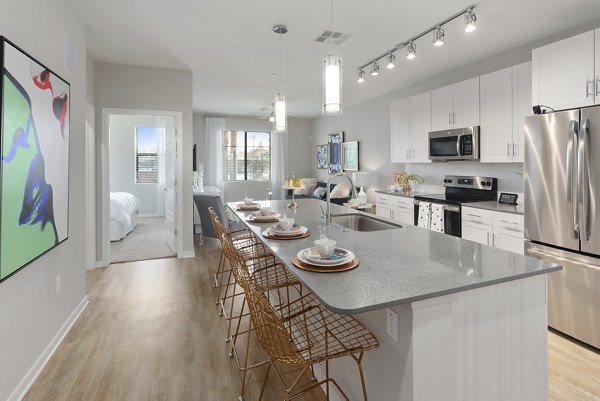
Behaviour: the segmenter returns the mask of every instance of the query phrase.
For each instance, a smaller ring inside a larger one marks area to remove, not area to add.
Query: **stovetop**
[[[444,179],[445,194],[419,195],[413,197],[418,200],[447,204],[459,205],[463,203],[496,200],[497,194],[497,179],[492,177],[468,176],[451,176],[447,175]]]

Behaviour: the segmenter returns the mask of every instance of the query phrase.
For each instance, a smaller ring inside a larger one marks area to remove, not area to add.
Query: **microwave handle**
[[[457,156],[462,156],[461,147],[461,139],[462,135],[460,134],[458,135],[457,136],[457,145],[456,143],[457,149]]]

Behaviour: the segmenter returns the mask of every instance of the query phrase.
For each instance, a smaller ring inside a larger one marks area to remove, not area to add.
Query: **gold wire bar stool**
[[[329,377],[329,360],[349,355],[358,366],[364,400],[368,401],[362,363],[364,352],[379,347],[378,339],[354,318],[338,314],[325,309],[313,296],[300,296],[296,299],[289,298],[283,314],[273,306],[261,285],[254,278],[243,262],[243,255],[238,252],[232,257],[238,260],[231,266],[237,274],[239,283],[243,288],[250,311],[252,324],[262,348],[270,358],[262,385],[259,401],[262,400],[265,387],[271,367],[276,371],[277,375],[282,382],[288,395],[287,400],[291,400],[318,386],[325,384],[327,399],[330,400],[330,383],[334,385],[344,397],[348,401],[348,397],[335,380]],[[298,386],[303,375],[316,364],[325,361],[325,379],[314,383],[292,394]],[[276,363],[302,366],[301,371],[289,387]]]
[[[249,276],[261,290],[265,296],[277,305],[277,310],[281,313],[285,313],[287,302],[290,298],[289,289],[294,287],[298,293],[302,293],[301,285],[277,259],[271,254],[261,253],[263,244],[256,244],[240,248],[229,234],[223,233],[221,238],[224,254],[229,261],[236,283],[240,279],[239,271],[247,272]],[[235,332],[232,336],[232,347],[229,356],[235,358],[238,367],[242,375],[242,382],[240,400],[243,400],[245,390],[247,371],[256,367],[269,363],[269,359],[249,365],[250,337],[253,330],[251,319],[248,323],[249,327],[245,330],[241,330],[242,318],[250,315],[246,312],[246,300],[243,296],[240,313],[236,315],[237,321]],[[238,354],[236,345],[238,336],[246,333],[245,353],[241,362]],[[251,251],[250,248],[258,248],[258,251]],[[220,224],[219,220],[215,218],[215,224]],[[234,316],[232,308],[229,316]]]

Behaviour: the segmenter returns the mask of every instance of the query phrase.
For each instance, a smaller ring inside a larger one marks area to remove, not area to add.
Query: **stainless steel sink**
[[[402,228],[401,224],[395,224],[373,217],[360,214],[340,214],[332,216],[332,222],[339,224],[352,230],[365,232],[372,231],[378,231]]]

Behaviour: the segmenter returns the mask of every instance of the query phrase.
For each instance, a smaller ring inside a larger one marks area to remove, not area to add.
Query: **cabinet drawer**
[[[414,211],[414,207],[413,198],[401,197],[398,196],[394,201],[394,205],[398,208],[402,209],[404,211],[410,211],[412,214]]]
[[[486,210],[467,207],[462,207],[462,221],[468,221],[491,226],[493,225],[493,214],[494,212]]]
[[[393,205],[394,203],[392,199],[394,197],[393,195],[389,195],[381,194],[378,193],[376,196],[376,203],[381,203],[389,205]]]
[[[517,232],[524,233],[524,216],[515,214],[498,212],[493,213],[493,226],[496,228],[501,228]]]

